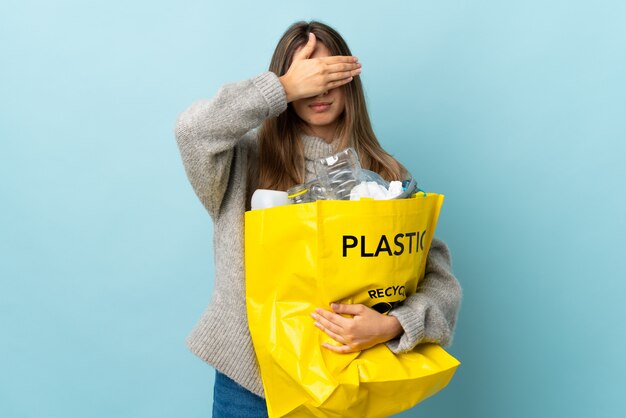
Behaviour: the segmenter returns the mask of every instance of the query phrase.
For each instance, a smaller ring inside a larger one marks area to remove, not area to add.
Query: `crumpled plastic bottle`
[[[362,169],[358,155],[354,149],[350,147],[333,155],[315,161],[315,171],[321,185],[326,191],[328,199],[341,200],[349,200],[351,191],[361,180],[362,174]]]

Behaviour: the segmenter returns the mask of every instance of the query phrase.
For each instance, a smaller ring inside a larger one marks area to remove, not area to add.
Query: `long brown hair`
[[[304,124],[289,103],[287,110],[275,118],[264,120],[259,132],[259,188],[285,190],[294,185],[304,182],[305,170],[303,147],[300,137]],[[337,151],[352,146],[358,153],[362,167],[378,173],[388,180],[400,180],[407,170],[380,146],[371,126],[360,77],[356,75],[351,82],[340,87],[345,89],[345,108],[339,120],[338,135],[335,144]],[[303,21],[292,24],[282,36],[274,52],[269,69],[279,77],[285,74],[292,62],[295,51],[301,46],[305,45],[311,32],[316,36],[317,40],[327,47],[331,54],[348,56],[352,55],[346,43],[337,31],[323,23],[312,21],[308,23]]]

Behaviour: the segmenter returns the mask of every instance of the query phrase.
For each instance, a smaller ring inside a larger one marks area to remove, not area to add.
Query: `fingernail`
[[[313,319],[317,320],[318,316],[316,313],[312,313],[310,314]]]
[[[335,310],[338,308],[338,304],[336,303],[331,303],[331,307],[334,311]]]

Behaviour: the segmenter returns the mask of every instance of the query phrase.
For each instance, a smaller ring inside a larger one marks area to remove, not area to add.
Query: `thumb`
[[[348,304],[332,303],[331,308],[335,313],[340,314],[346,314],[355,316],[361,314],[362,312],[363,305],[357,304]]]
[[[313,53],[315,49],[316,45],[316,38],[313,33],[309,33],[309,37],[307,42],[294,56],[294,61],[308,59]]]

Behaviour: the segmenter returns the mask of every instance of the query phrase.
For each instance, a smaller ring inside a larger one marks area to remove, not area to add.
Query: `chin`
[[[338,118],[333,115],[315,115],[309,118],[310,121],[309,124],[315,126],[326,126],[335,122]]]

